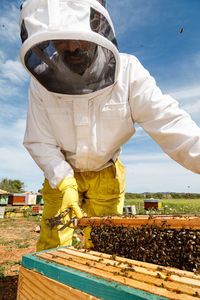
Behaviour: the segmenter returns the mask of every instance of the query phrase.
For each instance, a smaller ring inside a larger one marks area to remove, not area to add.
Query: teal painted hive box
[[[8,203],[8,194],[0,194],[0,205],[7,205]]]
[[[172,268],[159,266],[152,264],[137,261],[93,251],[79,250],[72,247],[64,247],[22,256],[22,266],[19,273],[18,292],[17,300],[60,300],[64,299],[71,300],[91,300],[100,299],[111,300],[154,299],[156,300],[167,299],[196,300],[200,295],[200,276],[193,273]]]
[[[42,196],[42,194],[38,194],[36,198],[36,204],[38,204],[43,205],[44,203]]]

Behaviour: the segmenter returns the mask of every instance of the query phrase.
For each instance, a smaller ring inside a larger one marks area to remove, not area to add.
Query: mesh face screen
[[[39,82],[49,91],[57,93],[73,95],[78,95],[91,93],[112,85],[114,82],[116,62],[113,53],[107,49],[90,42],[70,40],[53,40],[40,43],[30,49],[25,56],[25,64],[28,69]],[[74,52],[69,52],[69,45],[73,45],[73,43],[78,43],[79,41],[80,45]],[[88,50],[83,49],[87,44]]]
[[[98,33],[106,38],[110,41],[118,48],[117,42],[113,31],[110,25],[105,17],[99,12],[92,8],[90,10],[90,24],[91,30],[97,33]]]

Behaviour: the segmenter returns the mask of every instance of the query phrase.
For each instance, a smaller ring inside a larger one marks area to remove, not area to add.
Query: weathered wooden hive
[[[194,300],[200,297],[200,275],[196,272],[191,272],[170,267],[162,266],[131,259],[90,250],[78,249],[71,247],[61,247],[63,248],[54,249],[24,256],[22,260],[22,266],[20,270],[18,289],[18,300],[67,299],[105,299],[109,300],[126,299],[169,299]],[[195,217],[193,218],[165,218],[165,220],[171,227],[198,230],[200,229],[200,219]],[[155,225],[155,220],[151,219],[135,218],[131,220],[119,218],[112,218],[112,220],[104,219],[103,223],[109,223],[127,226],[139,227],[146,224]],[[101,218],[92,219],[92,225],[97,224],[102,225]],[[163,218],[156,218],[156,226],[163,226]],[[84,226],[91,222],[87,219],[82,219],[79,225]]]

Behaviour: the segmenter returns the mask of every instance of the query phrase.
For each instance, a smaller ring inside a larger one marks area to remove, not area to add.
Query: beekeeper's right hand
[[[71,208],[77,218],[81,218],[82,217],[82,213],[78,203],[79,201],[78,188],[76,180],[74,177],[67,177],[69,178],[65,178],[57,185],[58,189],[62,192],[63,199],[62,197],[62,202],[60,210],[61,213],[67,209]]]

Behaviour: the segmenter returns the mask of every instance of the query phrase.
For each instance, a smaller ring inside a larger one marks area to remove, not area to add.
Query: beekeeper
[[[129,140],[135,133],[134,125],[135,121],[149,134],[172,159],[193,172],[200,173],[200,130],[187,113],[179,108],[177,102],[168,95],[163,95],[153,79],[140,63],[137,58],[131,55],[119,53],[113,26],[103,0],[28,0],[22,4],[20,23],[22,43],[20,55],[23,64],[31,76],[29,91],[29,104],[24,144],[37,164],[44,171],[45,181],[43,191],[44,207],[40,237],[36,247],[38,251],[71,244],[73,229],[67,228],[63,231],[58,231],[60,226],[55,227],[51,230],[46,222],[46,218],[52,218],[70,207],[79,219],[82,215],[81,207],[88,216],[117,215],[122,214],[125,189],[125,171],[124,167],[118,158],[121,151],[121,146]]]

